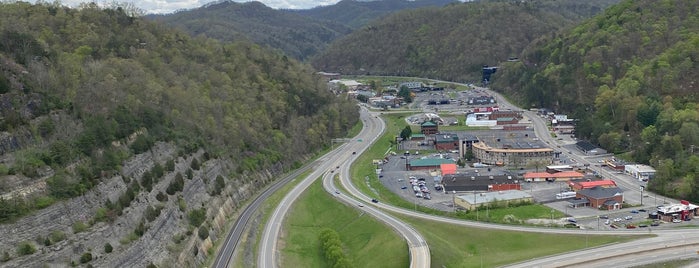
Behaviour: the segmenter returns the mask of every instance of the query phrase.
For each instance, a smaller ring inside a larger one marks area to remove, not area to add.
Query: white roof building
[[[651,167],[647,165],[635,164],[631,165],[625,165],[624,168],[626,173],[641,181],[648,181],[648,180],[653,178],[656,172],[656,170]]]

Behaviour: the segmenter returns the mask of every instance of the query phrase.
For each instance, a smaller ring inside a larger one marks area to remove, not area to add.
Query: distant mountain
[[[316,69],[326,71],[357,74],[373,74],[428,77],[457,81],[478,80],[482,65],[495,65],[511,57],[518,57],[531,42],[545,35],[552,35],[566,27],[571,27],[585,19],[591,17],[617,1],[606,0],[590,1],[559,0],[557,1],[494,1],[461,3],[439,8],[426,8],[400,11],[372,23],[334,42],[325,50],[310,61]]]
[[[374,20],[385,16],[390,13],[406,9],[413,9],[425,7],[440,7],[455,3],[460,3],[456,0],[417,0],[413,1],[401,0],[361,1],[351,0],[343,0],[334,5],[324,6],[302,10],[289,10],[287,11],[320,20],[333,21],[343,24],[355,29],[360,27]]]
[[[308,56],[315,54],[327,44],[338,37],[350,33],[351,29],[341,24],[328,22],[322,22],[289,12],[280,11],[268,7],[258,2],[238,3],[229,1],[167,15],[152,15],[147,17],[184,30],[195,36],[204,36],[224,41],[248,40],[258,44],[281,50],[288,56],[299,59],[304,59]]]
[[[224,41],[249,40],[258,44],[281,50],[287,55],[297,59],[304,60],[321,51],[330,43],[336,39],[352,32],[354,28],[359,27],[372,20],[394,11],[425,6],[441,6],[454,1],[440,0],[419,0],[415,1],[399,0],[384,0],[371,2],[343,1],[335,5],[320,7],[308,10],[276,10],[257,2],[239,3],[231,1],[224,1],[206,5],[200,8],[164,15],[150,15],[146,17],[184,30],[195,36],[200,35]]]

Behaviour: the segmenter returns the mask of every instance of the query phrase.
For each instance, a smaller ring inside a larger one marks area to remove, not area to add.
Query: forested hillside
[[[79,243],[40,251],[49,254],[22,258],[10,266],[37,266],[30,261],[65,264],[77,259],[68,255],[54,260],[51,254],[61,255],[63,250],[81,253],[84,243],[105,243],[99,239],[122,240],[114,258],[100,258],[101,262],[119,261],[124,267],[143,266],[152,259],[178,262],[177,255],[182,252],[186,266],[194,265],[190,249],[205,251],[198,245],[210,245],[209,233],[220,230],[223,218],[272,177],[299,165],[320,149],[329,145],[331,138],[343,136],[357,122],[358,112],[354,104],[332,94],[311,68],[285,56],[248,42],[225,43],[211,39],[191,37],[187,34],[131,15],[122,8],[102,9],[93,4],[71,9],[55,4],[18,3],[0,3],[0,233],[3,237],[1,262],[34,253],[34,242],[23,240],[32,234],[43,247],[75,238],[65,235],[71,223],[76,234],[101,223],[111,224],[109,238],[100,231],[78,239]],[[200,242],[185,243],[198,226]],[[157,225],[147,240],[137,240],[152,227]],[[112,252],[108,251],[92,252],[95,256]],[[140,241],[137,247],[130,247],[135,240]],[[27,224],[22,217],[32,217]]]
[[[452,4],[442,8],[426,8],[397,12],[386,18],[372,23],[338,40],[310,62],[318,69],[325,71],[358,74],[366,74],[414,76],[460,81],[479,79],[482,65],[495,65],[512,57],[517,57],[533,41],[544,35],[551,35],[563,28],[573,25],[600,12],[603,8],[616,1],[577,1],[568,0],[564,1],[506,1],[470,2],[458,4]]]
[[[653,165],[658,170],[657,179],[651,180],[650,187],[663,194],[699,201],[699,156],[699,110],[697,98],[699,83],[699,3],[691,0],[639,1],[627,0],[610,8],[603,13],[564,33],[541,40],[526,53],[522,62],[506,64],[494,77],[495,88],[513,96],[524,106],[551,107],[562,113],[571,113],[573,118],[580,119],[576,135],[594,142],[613,152],[630,151],[632,160]]]
[[[258,44],[281,50],[288,56],[297,59],[304,60],[320,52],[330,43],[336,39],[352,32],[354,28],[360,27],[370,21],[395,11],[426,6],[443,6],[453,0],[420,0],[414,1],[400,0],[362,1],[346,0],[333,5],[304,10],[275,10],[259,2],[252,2],[240,3],[229,1],[206,5],[200,8],[164,15],[150,15],[146,17],[184,30],[195,36],[204,36],[224,41],[249,40]]]
[[[405,9],[413,9],[425,7],[441,7],[453,3],[458,3],[458,0],[389,0],[367,1],[343,0],[333,5],[325,6],[302,10],[286,10],[286,11],[325,21],[337,22],[347,26],[353,29],[357,29],[374,20],[384,17],[388,14]]]
[[[208,5],[197,9],[178,12],[173,14],[148,16],[147,17],[184,30],[195,36],[204,36],[224,41],[232,41],[249,40],[258,44],[281,50],[288,56],[297,59],[304,59],[309,56],[317,53],[333,40],[348,33],[352,30],[343,24],[329,21],[320,21],[293,13],[272,9],[259,2],[236,3],[231,1]]]

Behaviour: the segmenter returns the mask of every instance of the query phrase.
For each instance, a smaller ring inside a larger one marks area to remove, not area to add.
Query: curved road
[[[331,178],[333,173],[328,172],[342,166],[345,177],[349,175],[349,164],[353,161],[377,139],[384,130],[385,126],[383,121],[368,113],[363,107],[360,115],[364,123],[363,129],[352,142],[345,144],[327,156],[323,158],[324,162],[285,196],[272,214],[265,227],[260,243],[258,259],[258,267],[278,267],[277,258],[277,241],[285,215],[298,197],[306,189],[322,174],[326,174],[325,184],[329,181],[329,190],[334,192]],[[411,267],[416,267],[424,268],[429,267],[430,261],[429,250],[425,241],[417,232],[405,224],[376,209],[365,207],[365,211],[375,216],[388,224],[404,236],[410,245],[411,261]],[[349,197],[335,195],[345,202],[356,203]]]

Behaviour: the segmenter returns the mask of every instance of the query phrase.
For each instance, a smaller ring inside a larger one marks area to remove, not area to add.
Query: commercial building
[[[528,172],[523,175],[525,181],[529,182],[550,181],[568,181],[576,179],[580,179],[584,177],[584,174],[574,171],[565,171],[561,172],[552,173],[544,172]]]
[[[647,181],[655,176],[656,170],[651,167],[647,165],[634,164],[632,165],[625,165],[624,168],[625,173],[626,173],[641,181]]]
[[[422,159],[408,159],[406,169],[409,170],[438,170],[441,168],[441,164],[453,164],[456,162],[452,159],[440,158],[426,158]]]
[[[543,145],[537,143],[521,142],[516,142],[500,143],[501,147],[498,148],[490,146],[481,140],[481,141],[472,145],[473,153],[474,157],[480,162],[484,164],[515,167],[519,167],[523,168],[532,165],[547,165],[552,163],[554,153],[553,149],[544,147]]]
[[[699,206],[692,204],[685,200],[681,200],[679,204],[674,204],[663,206],[658,208],[657,215],[658,219],[670,222],[675,219],[682,220],[689,220],[694,217],[699,215]]]
[[[492,191],[515,190],[521,190],[521,180],[516,179],[516,176],[506,175],[488,175],[466,174],[460,173],[462,174],[453,174],[443,175],[441,183],[444,187],[445,191],[451,193],[455,192],[478,191]]]
[[[516,203],[532,202],[533,198],[529,193],[519,190],[506,190],[504,191],[498,191],[478,193],[460,195],[456,195],[454,198],[455,205],[468,210],[474,210],[480,207],[485,207],[494,203],[495,203],[499,206]]]
[[[592,188],[582,189],[577,192],[576,199],[571,201],[574,203],[586,205],[594,208],[610,210],[614,210],[621,209],[624,199],[623,193],[621,189],[617,187],[603,187],[597,186]],[[576,200],[581,201],[588,201],[586,202],[576,202]]]
[[[439,151],[444,151],[459,150],[459,139],[458,135],[454,134],[444,133],[439,133],[441,134],[436,134],[434,135],[435,141],[435,149]]]

